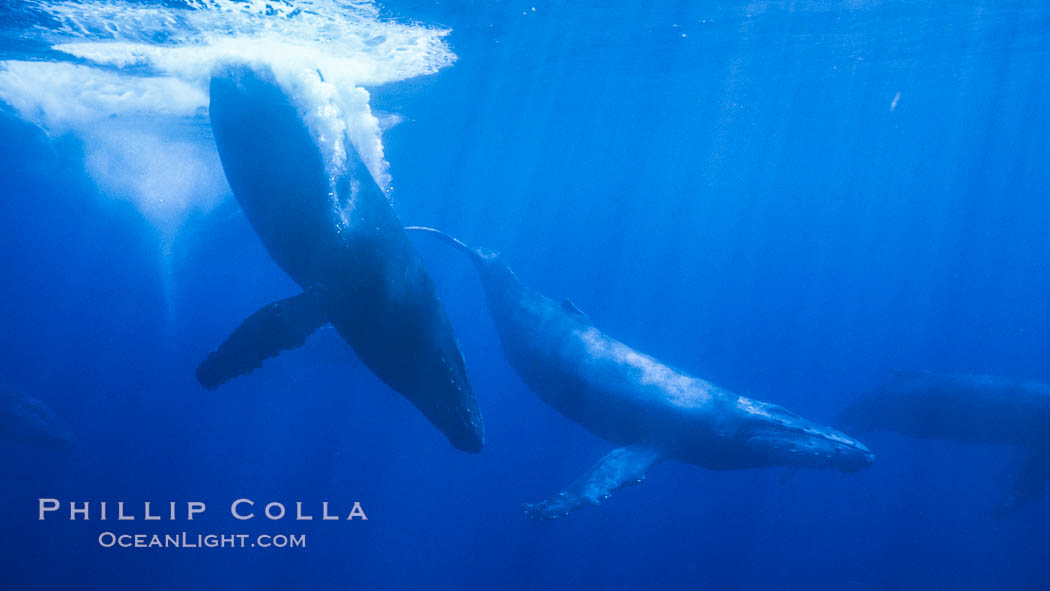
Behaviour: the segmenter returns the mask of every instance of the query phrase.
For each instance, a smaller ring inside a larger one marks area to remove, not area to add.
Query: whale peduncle
[[[483,262],[483,258],[477,249],[468,245],[460,240],[444,232],[431,227],[419,226],[407,226],[403,229],[410,231],[427,233],[438,238],[468,254],[475,263],[479,263]]]

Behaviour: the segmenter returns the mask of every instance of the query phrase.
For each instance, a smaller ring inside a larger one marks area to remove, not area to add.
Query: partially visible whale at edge
[[[836,426],[857,434],[877,430],[891,431],[917,438],[1018,446],[1026,455],[1025,462],[1014,484],[995,511],[998,516],[1009,515],[1042,492],[1050,482],[1050,384],[982,375],[944,374],[922,371],[900,371],[886,383],[860,397],[841,414]]]
[[[272,258],[304,291],[300,294],[265,306],[246,319],[196,370],[200,383],[210,389],[259,367],[265,359],[303,344],[308,335],[329,322],[378,378],[413,403],[458,449],[478,453],[484,444],[482,420],[453,331],[431,280],[391,206],[346,136],[325,139],[340,143],[346,154],[346,170],[330,171],[320,147],[296,105],[280,87],[269,69],[237,64],[227,66],[214,73],[210,85],[210,119],[225,176],[241,208]]]
[[[777,405],[743,397],[703,380],[680,373],[602,333],[581,311],[569,301],[557,302],[524,285],[496,252],[471,247],[433,228],[409,227],[438,237],[469,255],[480,274],[489,307],[508,360],[526,384],[550,406],[598,436],[624,447],[613,450],[566,490],[540,503],[525,506],[526,515],[535,519],[557,518],[589,505],[597,505],[619,488],[642,482],[651,467],[667,457],[711,469],[728,469],[776,466],[830,468],[852,473],[870,465],[874,457],[863,444],[833,429],[817,425]]]
[[[70,448],[73,444],[73,439],[66,425],[54,412],[41,401],[29,396],[8,392],[0,392],[0,439],[9,441],[29,444],[37,447],[61,449]]]

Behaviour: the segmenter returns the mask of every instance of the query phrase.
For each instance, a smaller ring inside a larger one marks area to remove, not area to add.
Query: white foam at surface
[[[191,0],[189,10],[114,1],[28,2],[48,14],[56,25],[25,32],[39,37],[77,63],[11,60],[0,62],[0,99],[51,134],[75,133],[85,144],[86,169],[103,192],[132,200],[147,217],[169,232],[191,213],[210,209],[228,191],[207,128],[207,85],[212,69],[224,62],[239,61],[268,66],[287,93],[296,100],[334,172],[345,164],[347,136],[381,187],[390,184],[382,143],[382,121],[372,113],[369,95],[365,88],[436,72],[456,59],[444,41],[446,30],[382,19],[373,3],[332,0]]]

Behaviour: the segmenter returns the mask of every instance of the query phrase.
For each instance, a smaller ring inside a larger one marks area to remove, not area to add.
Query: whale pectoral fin
[[[1031,451],[1006,497],[1002,500],[994,512],[996,518],[1005,518],[1016,512],[1026,503],[1039,495],[1050,483],[1050,457],[1047,449],[1039,448]]]
[[[578,316],[585,318],[587,318],[586,314],[575,305],[570,299],[567,298],[562,300],[562,307],[565,311]]]
[[[781,478],[779,480],[779,485],[784,486],[790,483],[799,472],[800,468],[796,467],[789,467],[781,474]]]
[[[523,510],[526,516],[535,520],[557,519],[587,506],[596,506],[606,499],[614,492],[624,487],[639,484],[644,480],[649,469],[664,457],[664,453],[657,448],[644,444],[637,444],[627,447],[616,449],[604,457],[581,478],[567,489],[548,499],[534,504],[523,504]]]
[[[241,323],[225,341],[201,363],[196,372],[197,379],[205,388],[213,389],[235,377],[247,374],[259,367],[268,358],[276,356],[282,351],[296,348],[303,345],[307,337],[328,321],[323,295],[319,289],[310,289],[299,295],[269,304],[258,310]]]

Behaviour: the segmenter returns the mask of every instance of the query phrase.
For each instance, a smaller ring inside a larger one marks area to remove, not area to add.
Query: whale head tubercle
[[[863,443],[832,428],[816,424],[775,404],[756,401],[741,396],[736,403],[745,416],[737,437],[744,438],[752,453],[761,458],[761,463],[769,466],[778,465],[802,468],[818,468],[833,469],[845,472],[855,472],[871,466],[875,456]]]

